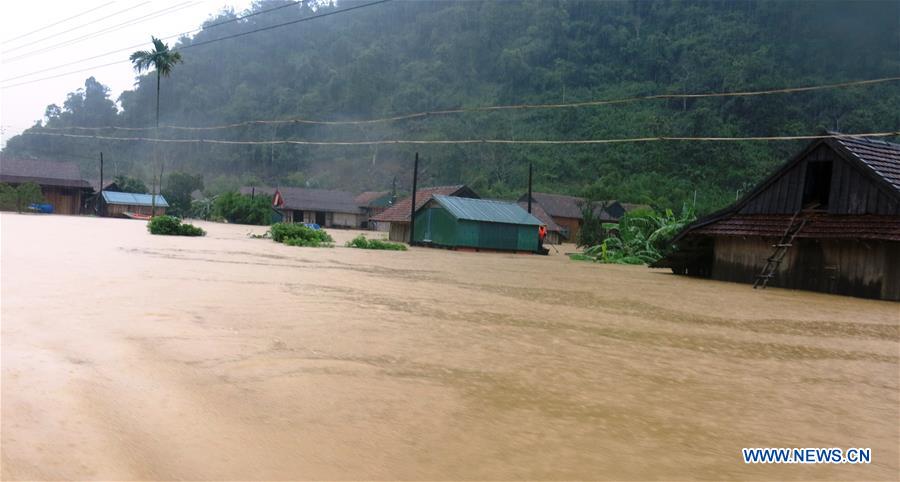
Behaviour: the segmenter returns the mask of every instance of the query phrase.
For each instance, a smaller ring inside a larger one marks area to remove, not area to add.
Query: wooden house
[[[131,217],[128,215],[135,214],[145,216],[160,215],[164,215],[169,206],[163,195],[156,195],[155,210],[155,214],[153,211],[153,195],[149,194],[129,193],[110,191],[103,190],[99,200],[99,215],[106,217]]]
[[[53,205],[53,212],[59,214],[81,214],[85,200],[89,197],[92,190],[90,183],[82,178],[77,164],[73,162],[61,162],[37,160],[20,160],[3,158],[0,162],[0,182],[15,186],[28,182],[32,182],[38,185],[47,203]]]
[[[273,205],[281,211],[284,222],[307,223],[314,223],[324,227],[351,228],[360,228],[364,219],[364,212],[357,204],[352,193],[344,191],[287,187],[276,189],[273,196]]]
[[[419,244],[450,248],[467,248],[477,250],[535,252],[539,250],[538,235],[538,227],[544,223],[528,213],[516,203],[439,195],[433,195],[416,213],[414,241]]]
[[[389,208],[374,216],[370,220],[381,225],[387,225],[390,240],[400,242],[409,242],[410,238],[409,226],[412,207],[412,201],[411,196],[398,200]],[[456,185],[452,186],[442,186],[419,189],[416,194],[416,210],[420,209],[435,195],[440,195],[469,198],[480,198],[475,192],[465,185]]]
[[[839,137],[815,140],[733,205],[694,222],[675,237],[677,249],[654,266],[671,268],[676,273],[708,277],[719,280],[753,283],[767,283],[773,286],[900,301],[900,144],[855,137]]]

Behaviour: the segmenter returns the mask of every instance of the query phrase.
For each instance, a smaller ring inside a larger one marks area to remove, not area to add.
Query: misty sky
[[[212,15],[230,6],[239,12],[250,6],[251,0],[139,0],[19,1],[4,1],[0,13],[0,145],[42,118],[46,106],[55,103],[61,106],[67,94],[83,86],[85,79],[92,75],[111,89],[111,97],[114,101],[122,91],[132,87],[136,76],[127,58],[132,50],[151,48],[150,35],[165,37],[195,29]],[[20,78],[13,78],[113,51],[139,45],[143,45],[105,56]],[[86,68],[90,70],[17,86],[13,85]],[[45,29],[49,25],[83,12],[88,13]],[[92,68],[117,61],[121,63],[104,67]],[[21,38],[14,38],[38,29],[39,31]],[[68,42],[88,36],[79,42]]]

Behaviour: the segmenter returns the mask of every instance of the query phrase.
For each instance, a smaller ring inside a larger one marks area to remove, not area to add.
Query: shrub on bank
[[[182,223],[181,220],[173,216],[165,215],[152,217],[148,224],[148,230],[151,234],[160,235],[200,236],[204,236],[206,233],[203,229],[190,224]]]
[[[359,235],[346,243],[347,247],[362,249],[387,250],[407,251],[407,247],[406,245],[398,243],[387,242],[382,240],[376,239],[369,240],[363,235]]]
[[[320,229],[314,229],[303,224],[285,223],[275,223],[270,229],[272,240],[291,246],[318,247],[333,247],[334,240],[328,233]]]

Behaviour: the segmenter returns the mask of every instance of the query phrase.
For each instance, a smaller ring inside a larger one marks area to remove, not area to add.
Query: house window
[[[823,210],[828,208],[832,176],[832,161],[812,161],[807,164],[802,203],[803,208],[810,209],[819,209]]]

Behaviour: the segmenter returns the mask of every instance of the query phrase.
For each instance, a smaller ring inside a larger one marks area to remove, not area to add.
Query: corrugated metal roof
[[[542,222],[546,226],[548,231],[553,232],[561,233],[563,229],[553,219],[543,208],[540,203],[534,202],[532,204],[532,215]],[[527,211],[527,201],[520,201],[518,205]]]
[[[416,210],[419,209],[431,199],[433,195],[441,195],[478,198],[476,193],[464,185],[456,185],[454,186],[443,186],[422,188],[417,190],[416,195]],[[384,222],[409,222],[409,218],[412,204],[411,197],[407,197],[398,200],[389,208],[371,218],[373,221]]]
[[[152,206],[153,196],[149,194],[127,193],[121,192],[103,191],[103,198],[108,204],[121,205]],[[162,195],[156,195],[156,207],[169,207],[168,203]]]
[[[462,219],[498,223],[533,225],[540,226],[542,222],[515,203],[509,202],[464,198],[439,195],[434,195],[433,199],[443,207],[452,215],[458,219]]]

